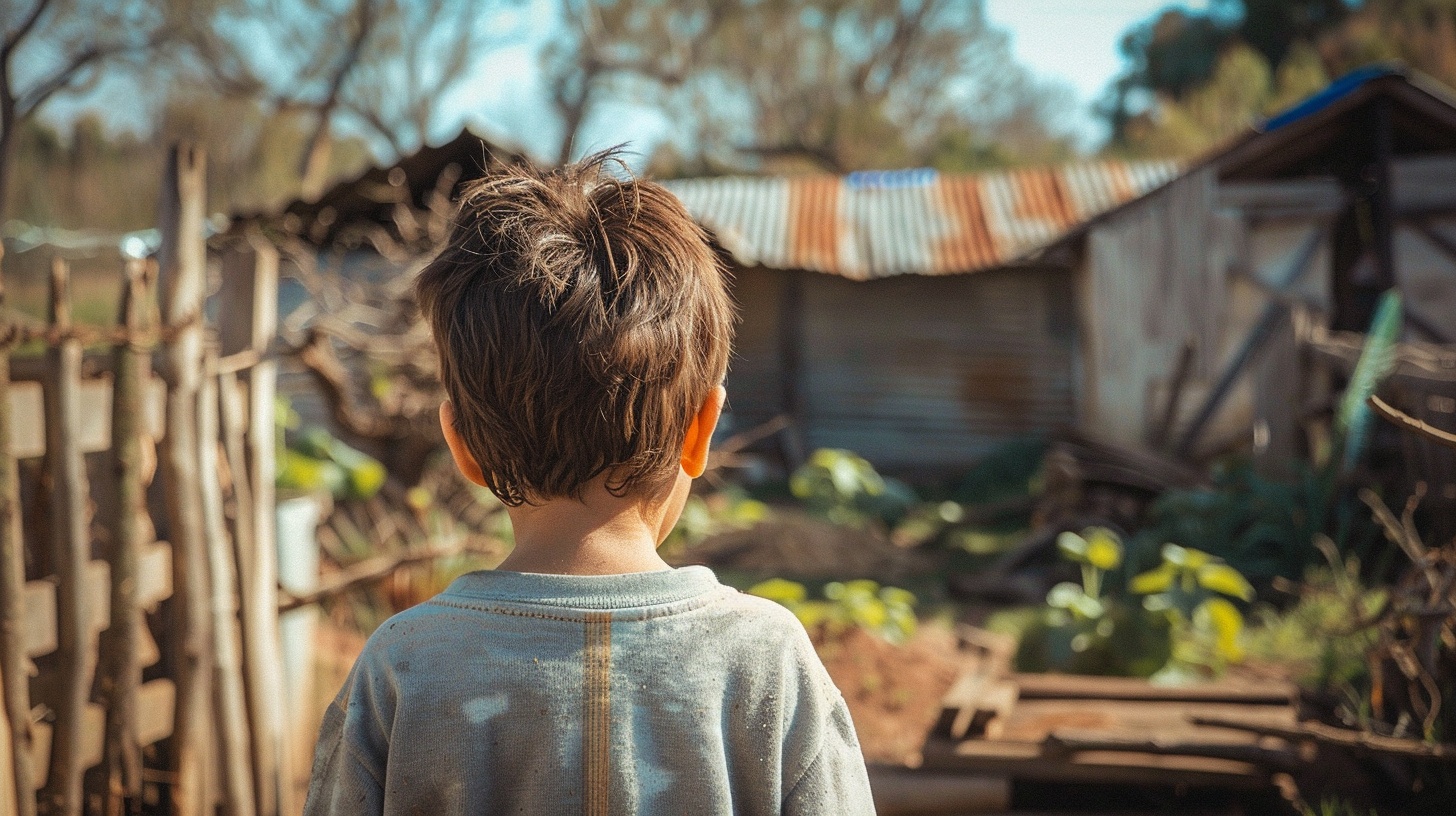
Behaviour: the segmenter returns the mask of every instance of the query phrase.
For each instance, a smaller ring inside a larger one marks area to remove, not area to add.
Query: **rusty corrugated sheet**
[[[1132,162],[1105,161],[977,174],[941,174],[924,169],[788,178],[721,178],[680,180],[665,183],[741,264],[823,272],[861,280],[908,274],[936,275],[972,272],[1004,264],[1051,243],[1078,224],[1164,184],[1179,172],[1172,161]]]

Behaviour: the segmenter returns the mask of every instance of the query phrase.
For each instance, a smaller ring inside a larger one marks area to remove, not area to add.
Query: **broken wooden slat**
[[[1073,729],[1087,733],[1096,732],[1108,737],[1153,737],[1230,742],[1251,742],[1251,736],[1231,729],[1200,727],[1189,722],[1190,717],[1238,718],[1270,725],[1292,725],[1296,719],[1293,707],[1218,702],[1021,699],[1007,720],[1002,738],[1013,741],[1040,742],[1049,735],[1060,730]]]
[[[175,686],[171,681],[163,678],[150,681],[139,687],[137,697],[137,743],[143,746],[150,745],[170,736],[174,727]]]
[[[1221,702],[1247,704],[1292,705],[1297,698],[1297,688],[1291,684],[1275,682],[1261,683],[1222,681],[1177,686],[1155,685],[1143,679],[1047,673],[1043,674],[1014,674],[1011,679],[1017,684],[1020,700],[1061,700],[1082,699],[1150,701]]]
[[[16,459],[32,458],[44,455],[47,420],[40,382],[12,382],[8,400],[15,424],[11,448]],[[82,379],[78,399],[85,408],[76,429],[76,443],[83,454],[108,450],[111,446],[112,381],[110,377]],[[164,383],[154,377],[149,377],[143,382],[141,413],[144,428],[149,436],[160,438],[163,424]]]
[[[8,794],[0,803],[20,816],[35,816],[36,803],[31,791],[36,788],[26,651],[29,631],[25,592],[25,565],[15,437],[19,435],[11,398],[9,321],[0,323],[0,412],[0,690],[3,694],[3,714],[8,761],[0,769],[0,775],[10,780]],[[4,276],[0,273],[0,314],[4,306]],[[5,252],[0,244],[0,257]]]
[[[141,547],[138,566],[137,606],[142,609],[150,610],[172,594],[172,548],[164,542],[155,542]]]
[[[26,583],[21,594],[24,599],[24,655],[31,658],[54,652],[57,648],[56,585],[52,580],[37,580]]]
[[[105,716],[105,710],[99,704],[88,703],[82,710],[79,720],[82,725],[80,739],[76,746],[75,761],[85,770],[102,762]],[[51,723],[36,723],[33,728],[35,737],[32,747],[32,757],[39,775],[34,783],[37,790],[47,786],[49,770],[45,759],[52,755],[54,734]]]
[[[1002,680],[987,687],[974,707],[973,712],[966,735],[982,737],[988,739],[998,739],[1004,733],[1007,721],[1018,700],[1018,688],[1014,683]]]
[[[82,809],[83,741],[88,740],[83,719],[98,659],[89,625],[96,598],[90,597],[84,585],[90,554],[89,484],[77,432],[84,422],[80,394],[81,341],[71,334],[71,304],[69,268],[57,257],[52,264],[50,298],[50,326],[61,338],[47,349],[48,371],[43,386],[45,409],[47,462],[51,487],[51,544],[57,578],[57,641],[55,715],[48,780],[43,793],[46,812],[67,816],[79,816]]]
[[[998,775],[1018,780],[1081,783],[1109,783],[1210,786],[1261,790],[1270,784],[1268,771],[1249,762],[1206,757],[1164,756],[1113,751],[1083,752],[1068,756],[1050,752],[1039,742],[969,740],[960,742],[933,737],[925,742],[923,768],[986,775]]]

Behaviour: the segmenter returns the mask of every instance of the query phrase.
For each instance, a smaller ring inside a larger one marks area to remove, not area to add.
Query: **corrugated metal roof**
[[[925,169],[786,178],[736,177],[678,180],[665,183],[684,203],[689,211],[741,264],[832,273],[854,279],[872,279],[904,274],[949,274],[971,272],[1004,264],[1049,244],[1077,224],[1166,183],[1179,172],[1174,161],[1127,162],[1111,161],[977,174],[941,174]]]

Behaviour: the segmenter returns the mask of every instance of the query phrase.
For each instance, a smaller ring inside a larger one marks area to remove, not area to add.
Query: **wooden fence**
[[[0,683],[5,704],[0,723],[0,811],[19,814],[160,813],[292,814],[298,809],[282,688],[273,510],[275,365],[267,353],[276,330],[278,255],[265,242],[240,239],[209,258],[205,236],[205,159],[200,149],[183,145],[172,151],[160,199],[162,245],[154,260],[128,262],[122,276],[119,320],[116,328],[73,325],[68,267],[57,259],[51,271],[48,320],[31,324],[0,316],[0,590]],[[208,309],[208,261],[215,261],[221,283]]]

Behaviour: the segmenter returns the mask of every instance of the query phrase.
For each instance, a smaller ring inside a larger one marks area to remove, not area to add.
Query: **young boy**
[[[650,182],[613,179],[605,170],[608,154],[557,171],[507,170],[465,188],[448,245],[418,277],[417,295],[438,347],[446,394],[439,418],[454,461],[466,477],[488,488],[507,505],[516,547],[498,569],[463,575],[435,599],[391,618],[371,638],[322,723],[306,814],[836,814],[873,814],[866,770],[846,708],[796,619],[776,604],[723,587],[706,567],[671,568],[655,552],[680,515],[692,479],[702,474],[723,401],[733,315],[722,271],[704,235],[672,194]]]

